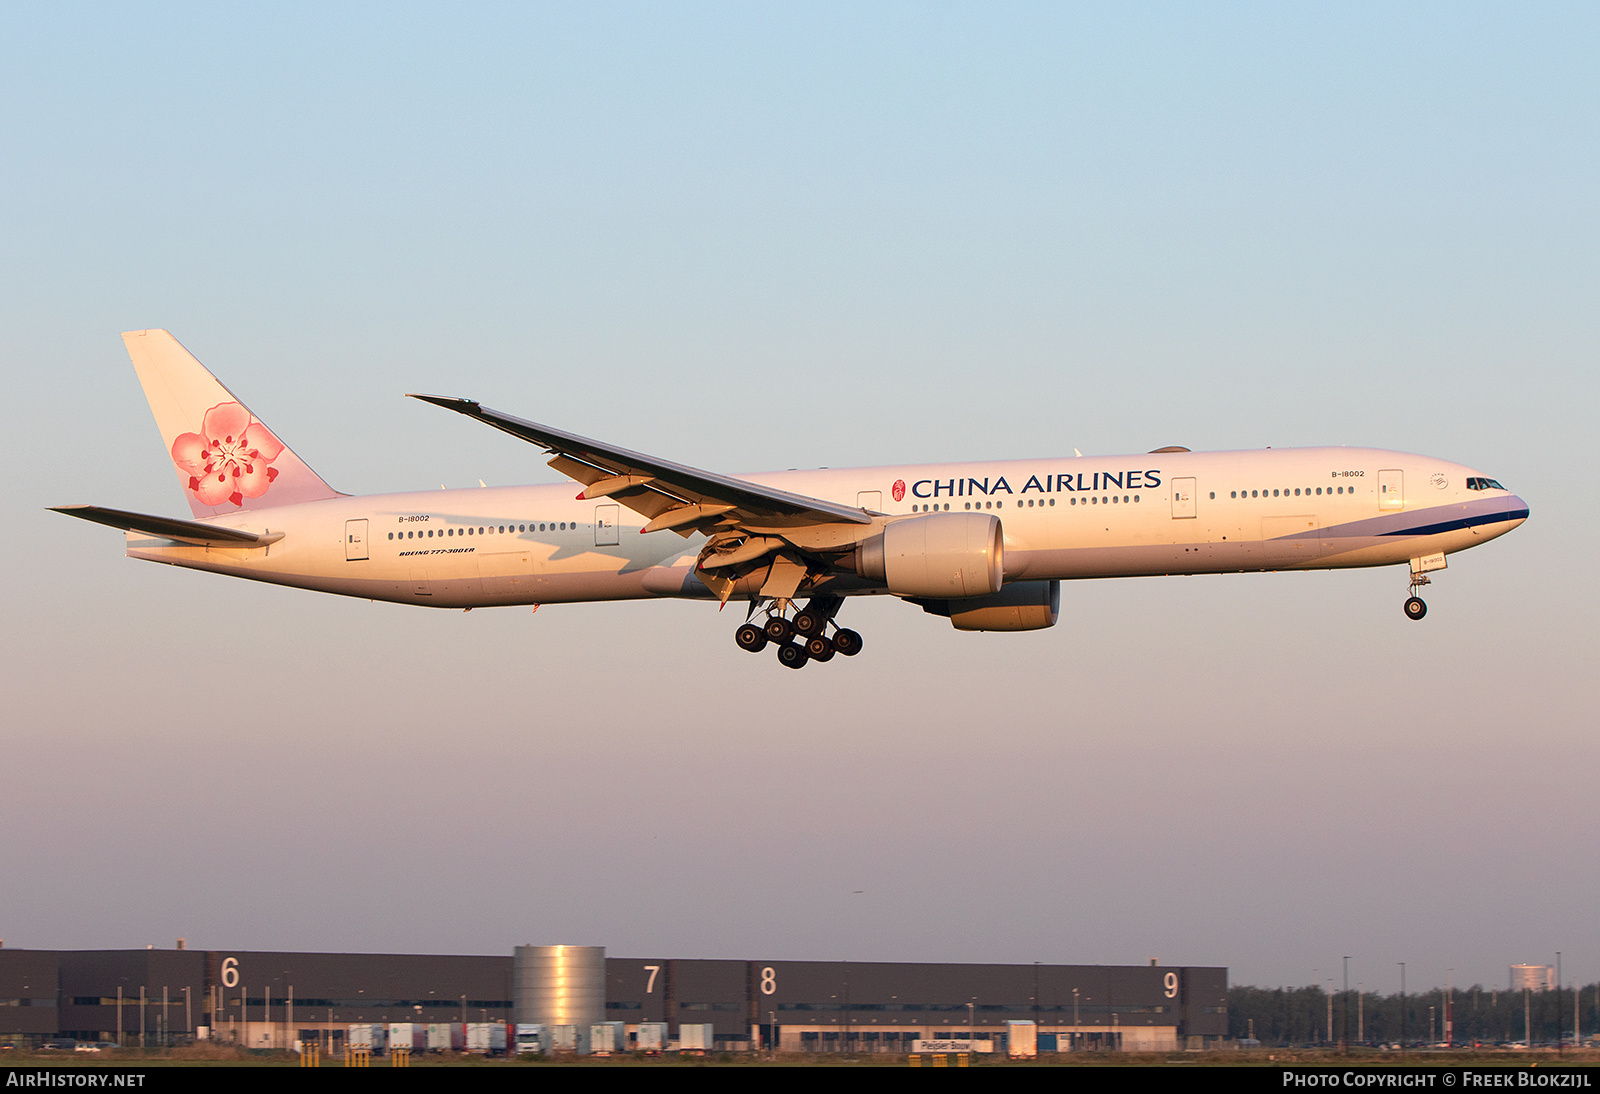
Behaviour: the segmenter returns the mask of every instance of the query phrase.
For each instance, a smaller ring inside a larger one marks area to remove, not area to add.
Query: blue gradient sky
[[[10,947],[144,946],[503,952],[524,941],[605,944],[613,954],[760,958],[1226,964],[1237,983],[1304,983],[1353,954],[1351,977],[1378,991],[1445,981],[1498,983],[1509,963],[1564,960],[1567,974],[1600,980],[1595,870],[1596,508],[1590,504],[1600,328],[1600,11],[1592,5],[911,5],[231,6],[21,6],[0,43],[0,306],[9,397],[0,403],[9,586],[1,634],[0,935]],[[850,606],[865,655],[796,673],[733,647],[733,615],[695,604],[624,604],[446,613],[322,597],[124,560],[118,535],[43,512],[73,502],[186,512],[117,332],[168,327],[334,486],[351,493],[557,480],[530,447],[400,394],[439,391],[716,471],[1341,442],[1423,452],[1481,467],[1529,500],[1533,517],[1517,534],[1451,560],[1421,625],[1403,618],[1404,570],[1127,580],[1068,585],[1053,632],[970,636],[898,602]]]

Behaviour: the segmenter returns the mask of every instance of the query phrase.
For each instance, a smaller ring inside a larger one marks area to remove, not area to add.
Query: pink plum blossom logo
[[[244,408],[236,402],[226,402],[213,407],[205,413],[200,433],[184,433],[172,445],[172,457],[179,471],[187,476],[187,487],[202,504],[213,506],[227,504],[242,506],[244,499],[262,497],[280,472],[269,466],[284,450],[285,446]]]
[[[892,496],[895,502],[901,502],[905,496],[906,490],[906,485],[903,480],[896,480],[893,485],[891,491]]]

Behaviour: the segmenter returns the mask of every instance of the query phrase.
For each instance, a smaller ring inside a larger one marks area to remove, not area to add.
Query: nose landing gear
[[[777,645],[777,659],[787,667],[798,669],[813,661],[825,663],[837,655],[852,657],[859,653],[863,645],[862,637],[852,629],[838,627],[833,618],[844,602],[841,597],[818,597],[810,600],[804,608],[787,618],[782,614],[788,606],[788,602],[775,602],[766,608],[768,616],[764,623],[747,622],[736,629],[735,639],[740,648],[753,653],[761,652],[769,643]],[[834,628],[831,636],[826,632],[830,626]]]
[[[1418,589],[1431,583],[1426,572],[1446,568],[1446,558],[1442,552],[1433,555],[1410,559],[1410,595],[1403,607],[1406,615],[1411,620],[1421,620],[1427,613],[1427,605],[1417,594]]]

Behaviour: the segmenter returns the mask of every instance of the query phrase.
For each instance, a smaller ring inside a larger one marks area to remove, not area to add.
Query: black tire
[[[760,653],[768,644],[769,640],[765,632],[761,628],[747,622],[736,630],[736,642],[740,648],[753,653]]]
[[[1413,596],[1406,600],[1404,608],[1406,616],[1413,620],[1421,620],[1427,614],[1427,606],[1421,598]]]
[[[778,616],[771,616],[765,623],[763,629],[768,638],[774,642],[785,642],[793,635],[793,627],[789,620]]]
[[[809,659],[805,647],[795,643],[787,642],[778,645],[777,656],[781,664],[793,669],[803,668]]]
[[[826,622],[825,618],[818,613],[807,610],[802,610],[793,617],[792,624],[795,632],[807,638],[822,634]]]
[[[860,652],[863,645],[863,641],[859,633],[847,628],[840,628],[834,635],[832,641],[834,647],[837,652],[846,656],[854,656]]]
[[[806,651],[810,659],[819,662],[825,662],[831,659],[836,653],[836,648],[830,639],[820,635],[809,638],[805,645]]]

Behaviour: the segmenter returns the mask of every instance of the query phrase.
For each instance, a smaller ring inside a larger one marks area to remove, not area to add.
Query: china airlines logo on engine
[[[906,485],[904,480],[896,480],[891,489],[891,494],[895,502],[901,502],[905,496],[906,490]]]

